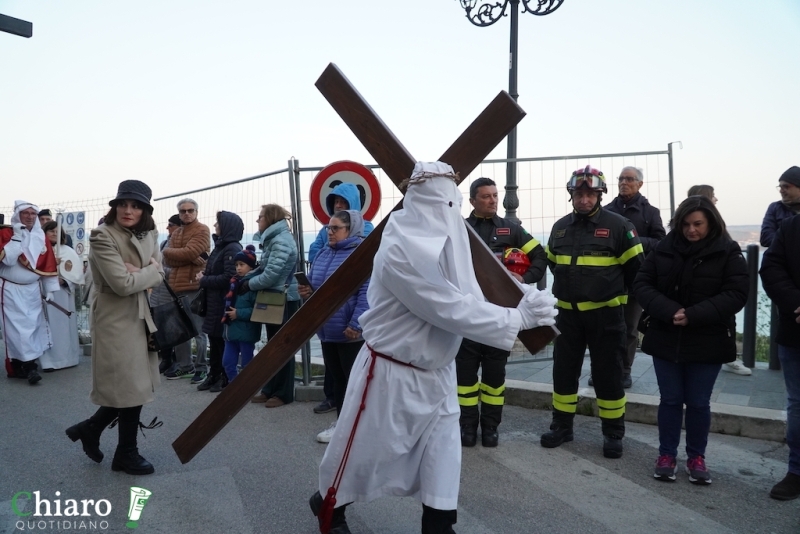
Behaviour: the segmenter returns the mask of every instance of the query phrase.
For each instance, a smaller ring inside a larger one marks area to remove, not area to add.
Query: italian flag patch
[[[632,239],[637,236],[635,229],[634,229],[627,231],[626,235],[628,239]]]

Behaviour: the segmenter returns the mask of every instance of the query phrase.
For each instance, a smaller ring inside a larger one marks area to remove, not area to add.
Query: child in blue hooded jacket
[[[236,273],[231,279],[229,292],[225,295],[225,311],[222,319],[225,344],[223,356],[223,366],[229,381],[234,379],[238,373],[237,365],[241,362],[242,368],[253,359],[255,343],[260,340],[262,327],[261,323],[250,321],[256,297],[256,291],[249,291],[239,294],[239,289],[243,281],[249,279],[252,275],[257,263],[254,245],[248,245],[245,249],[236,254],[234,258]]]

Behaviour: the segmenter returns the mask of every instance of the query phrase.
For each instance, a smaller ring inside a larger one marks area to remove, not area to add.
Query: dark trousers
[[[505,391],[505,369],[509,352],[464,338],[456,358],[456,366],[458,389],[458,399],[461,410],[460,425],[465,426],[477,427],[479,420],[482,427],[497,427],[501,423]],[[481,368],[481,378],[479,382],[478,373]],[[479,411],[479,400],[481,405]]]
[[[216,379],[218,377],[225,376],[223,365],[223,358],[225,342],[223,337],[209,334],[208,337],[208,344],[209,348],[208,355],[209,374]]]
[[[330,371],[327,366],[325,368],[323,386],[323,392],[325,396],[325,400],[328,401],[332,406],[334,403],[334,399],[333,378]]]
[[[592,376],[597,397],[598,411],[602,422],[603,434],[622,438],[624,434],[625,397],[621,382],[622,360],[625,349],[625,325],[622,307],[617,306],[585,311],[559,309],[556,326],[562,332],[555,341],[553,372],[553,422],[571,427],[577,407],[579,379],[587,346],[590,352]]]
[[[280,369],[266,385],[262,388],[261,393],[268,398],[273,397],[278,397],[286,404],[293,402],[294,397],[295,360],[293,356],[284,367]],[[292,316],[296,313],[300,306],[300,301],[287,301],[285,307],[284,324]],[[279,325],[265,324],[268,342],[274,337],[283,325]]]
[[[661,397],[658,411],[659,445],[659,454],[676,456],[681,435],[681,429],[684,423],[684,406],[685,404],[686,452],[689,457],[704,456],[707,444],[711,420],[710,399],[714,385],[722,364],[686,363],[673,362],[654,357],[653,362]]]
[[[321,342],[321,348],[326,370],[326,375],[329,369],[331,375],[333,388],[334,401],[337,411],[337,417],[340,414],[351,370],[357,356],[365,340],[349,343],[327,342]]]
[[[626,329],[626,351],[623,358],[622,372],[623,376],[631,374],[631,370],[635,357],[639,340],[638,324],[643,310],[632,295],[628,295],[628,302],[623,306]]]
[[[118,440],[117,451],[130,451],[137,448],[137,432],[139,428],[140,417],[142,406],[138,406],[125,408],[117,408],[101,406],[89,420],[93,424],[102,431],[116,419],[118,419]]]

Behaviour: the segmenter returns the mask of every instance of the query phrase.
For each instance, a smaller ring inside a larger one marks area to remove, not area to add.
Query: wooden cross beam
[[[374,255],[378,249],[387,216],[351,254],[348,258],[277,333],[229,386],[225,388],[172,444],[182,463],[187,463],[249,402],[250,398],[290,360],[301,347],[364,282],[371,274]],[[396,185],[412,173],[415,160],[386,126],[335,65],[330,64],[315,84]],[[467,176],[516,125],[525,114],[507,93],[502,91],[441,157],[440,161],[448,163],[462,176]],[[466,225],[470,232],[470,242],[478,280],[488,301],[502,306],[515,307],[522,297],[522,292],[504,268],[470,227]],[[532,353],[538,352],[555,337],[555,330],[548,327],[520,332],[519,337]],[[402,200],[393,210],[402,208]]]
[[[27,21],[0,14],[0,31],[28,38],[32,37],[32,23]]]

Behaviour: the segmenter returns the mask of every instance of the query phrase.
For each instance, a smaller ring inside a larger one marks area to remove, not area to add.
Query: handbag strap
[[[173,298],[176,302],[179,298],[178,296],[168,283],[167,279],[163,273],[161,273],[164,285],[170,294]]]

